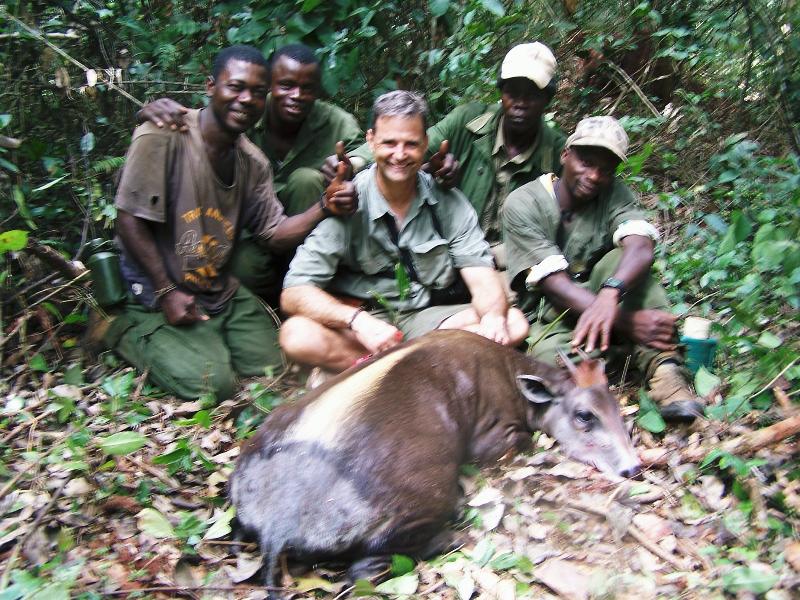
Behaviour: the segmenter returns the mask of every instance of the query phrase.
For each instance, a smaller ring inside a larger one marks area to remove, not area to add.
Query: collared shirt
[[[508,279],[515,291],[534,290],[546,276],[559,271],[568,271],[570,275],[583,281],[599,259],[616,245],[627,235],[642,235],[658,241],[658,232],[647,220],[647,216],[632,192],[623,182],[615,178],[612,185],[588,205],[572,213],[569,221],[564,218],[554,192],[554,174],[547,174],[509,194],[503,209],[504,240],[508,258]]]
[[[385,218],[394,218],[385,199],[378,189],[375,166],[358,174],[354,181],[359,197],[359,207],[355,214],[346,218],[329,218],[321,222],[298,249],[284,281],[284,288],[302,285],[314,285],[335,294],[347,295],[367,301],[382,298],[395,310],[409,310],[429,307],[431,290],[445,288],[454,283],[457,269],[476,266],[493,267],[488,245],[479,229],[476,212],[459,190],[445,190],[437,186],[429,174],[418,173],[417,193],[399,230],[397,246],[393,241]],[[412,282],[407,297],[403,298],[394,274],[395,266],[402,260],[398,245],[409,251],[418,279]],[[442,231],[437,231],[436,220]]]
[[[485,211],[496,184],[496,167],[492,159],[502,116],[501,104],[470,103],[456,108],[436,124],[428,128],[429,145],[426,160],[437,151],[444,140],[449,140],[450,151],[460,163],[461,178],[458,187],[466,196],[479,215],[488,241],[492,243],[499,241],[501,228],[499,211],[508,193],[546,173],[561,171],[560,157],[566,138],[560,131],[547,125],[542,118],[537,139],[532,145],[529,153],[524,153],[524,163],[517,165],[501,192],[497,192],[496,201],[492,202],[498,208]],[[351,154],[371,163],[372,157],[368,145],[364,144]],[[487,222],[482,218],[485,213]]]
[[[480,216],[480,222],[487,239],[494,241],[501,239],[501,226],[499,214],[503,201],[512,189],[512,183],[516,174],[524,169],[534,152],[539,146],[542,135],[540,130],[533,142],[525,151],[510,158],[505,143],[503,129],[504,117],[502,117],[499,124],[492,153],[495,177],[495,182],[489,193],[483,210]]]
[[[335,145],[337,141],[344,141],[346,153],[356,148],[364,141],[364,135],[355,118],[349,113],[327,102],[317,100],[301,126],[294,144],[283,159],[279,160],[273,149],[266,144],[265,128],[267,127],[266,116],[256,125],[250,136],[253,142],[261,148],[272,164],[274,171],[274,184],[276,192],[280,193],[286,185],[290,174],[297,169],[303,167],[319,169],[328,156],[335,154]],[[267,103],[272,102],[270,96]],[[269,106],[265,114],[269,114]]]

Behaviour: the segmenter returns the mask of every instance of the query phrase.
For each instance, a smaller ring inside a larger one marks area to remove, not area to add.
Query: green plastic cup
[[[686,366],[693,374],[697,372],[701,366],[711,369],[713,367],[718,341],[712,338],[703,339],[681,336],[680,341],[686,348]]]

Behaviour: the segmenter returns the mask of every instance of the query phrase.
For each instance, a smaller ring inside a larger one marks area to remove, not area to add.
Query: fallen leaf
[[[479,509],[483,528],[487,531],[491,531],[497,527],[501,520],[505,511],[505,506],[501,502],[491,507]]]
[[[587,577],[577,569],[574,564],[558,558],[545,561],[542,565],[535,568],[533,574],[542,583],[560,595],[573,600],[583,600],[588,598],[589,582]]]
[[[419,584],[419,577],[417,573],[410,573],[405,575],[387,580],[375,587],[376,591],[383,594],[406,595],[411,595],[416,592]]]
[[[139,433],[130,431],[125,431],[99,439],[98,444],[103,451],[110,455],[126,455],[136,451],[143,447],[147,442],[147,438],[143,435]]]
[[[258,572],[262,564],[262,559],[259,557],[253,557],[243,552],[238,555],[236,559],[236,566],[234,567],[227,565],[224,568],[233,583],[239,583],[249,579]]]
[[[202,538],[208,540],[212,540],[221,538],[227,535],[231,532],[231,528],[230,524],[235,515],[236,511],[235,507],[232,506],[224,512],[219,509],[214,509],[214,513],[209,520],[211,525]]]
[[[77,478],[69,481],[64,488],[63,495],[67,497],[74,497],[86,495],[93,489],[84,478]]]
[[[299,577],[295,579],[295,583],[293,587],[293,590],[300,593],[306,593],[313,590],[322,590],[329,593],[333,593],[336,589],[336,585],[329,581],[319,577]]]
[[[796,572],[800,572],[800,541],[792,541],[788,542],[784,550],[784,555],[787,561]]]
[[[468,505],[472,507],[480,507],[492,503],[492,504],[502,502],[503,496],[502,492],[495,488],[486,486],[479,493],[469,500]]]
[[[670,523],[664,519],[652,513],[641,513],[633,516],[633,522],[644,534],[647,538],[655,542],[672,533],[672,529]]]
[[[162,514],[156,510],[151,508],[144,508],[136,516],[138,517],[137,524],[139,530],[156,538],[162,539],[175,537],[175,532],[168,520]]]

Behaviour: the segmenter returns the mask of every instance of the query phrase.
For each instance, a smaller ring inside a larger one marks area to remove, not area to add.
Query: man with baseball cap
[[[539,41],[515,46],[505,55],[496,84],[501,92],[501,102],[497,104],[471,103],[457,107],[439,122],[428,129],[429,147],[423,169],[436,177],[447,187],[459,186],[478,213],[481,227],[492,247],[499,268],[506,267],[501,245],[501,226],[499,212],[507,195],[513,190],[545,173],[560,172],[559,156],[564,144],[564,135],[544,123],[543,113],[556,91],[556,60],[550,49]],[[367,161],[373,160],[366,147],[362,146],[354,154]]]
[[[554,364],[559,348],[607,353],[610,358],[631,353],[634,365],[646,376],[650,397],[659,404],[664,419],[687,422],[703,414],[703,402],[691,389],[676,343],[676,317],[670,313],[665,291],[650,274],[658,235],[630,189],[614,175],[619,164],[625,160],[629,141],[623,127],[611,116],[584,118],[567,140],[561,155],[562,175],[546,174],[509,194],[502,213],[510,286],[518,292],[523,308],[534,323],[530,330],[533,356]]]

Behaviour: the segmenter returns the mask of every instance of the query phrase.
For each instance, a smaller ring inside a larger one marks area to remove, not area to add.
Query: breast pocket
[[[452,283],[455,278],[455,270],[452,259],[449,254],[449,246],[446,240],[436,239],[416,245],[411,248],[411,253],[420,283],[428,287],[432,286],[438,288],[446,287]]]

